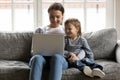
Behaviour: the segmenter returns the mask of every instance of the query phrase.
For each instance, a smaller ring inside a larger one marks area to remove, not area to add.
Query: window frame
[[[15,27],[15,13],[17,8],[14,6],[19,6],[20,4],[23,5],[27,5],[25,4],[32,5],[30,4],[34,5],[34,1],[28,1],[30,2],[24,1],[25,2],[19,1],[11,0],[7,2],[3,0],[3,1],[0,2],[1,5],[10,5],[10,9],[11,15],[10,14],[11,18],[10,20],[11,20],[10,30],[5,30],[6,33],[6,31],[9,32],[17,32],[15,29],[16,25]],[[34,24],[36,24],[35,21]],[[20,32],[22,31],[17,31]],[[5,9],[7,9],[6,7]],[[4,7],[3,6],[3,8],[4,8]],[[34,16],[34,15],[33,14],[33,16]],[[33,24],[33,26],[34,26],[34,25]],[[29,30],[28,29],[28,31],[29,31]]]
[[[106,0],[106,23],[105,28],[112,27],[116,26],[115,25],[115,8],[114,10],[115,6],[114,8],[115,4],[114,5],[115,1],[116,0]],[[42,13],[42,0],[35,0],[35,15],[36,13],[35,20],[36,25],[35,28],[36,28],[40,26],[42,26],[42,14],[39,13]],[[85,15],[84,13],[85,16],[84,21],[85,19],[84,24],[84,32],[86,32],[86,26],[85,28],[86,24],[86,8],[85,4],[84,5],[84,11]],[[64,4],[64,0],[60,0],[62,1],[60,2]],[[86,3],[86,0],[84,0],[84,3],[85,3]],[[66,1],[65,3],[67,3]],[[51,1],[51,3],[52,3],[52,2]],[[110,13],[110,14],[109,15],[109,13]],[[46,25],[47,25],[47,24],[46,23]]]

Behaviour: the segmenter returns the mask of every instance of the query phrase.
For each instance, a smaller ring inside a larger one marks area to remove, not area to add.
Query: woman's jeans
[[[30,75],[29,80],[42,80],[42,72],[44,68],[49,66],[50,71],[49,74],[49,80],[61,80],[62,76],[62,70],[69,68],[68,67],[68,63],[64,57],[65,56],[59,55],[61,54],[56,54],[50,57],[50,59],[48,59],[43,56],[39,54],[38,55],[34,55],[31,59],[29,64],[30,68]]]

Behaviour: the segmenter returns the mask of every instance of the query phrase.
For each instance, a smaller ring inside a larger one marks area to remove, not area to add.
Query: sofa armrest
[[[117,41],[116,52],[116,60],[119,64],[120,62],[120,40]]]

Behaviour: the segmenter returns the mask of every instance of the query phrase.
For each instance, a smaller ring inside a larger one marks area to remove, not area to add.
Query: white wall
[[[115,13],[116,11],[115,16],[115,26],[117,30],[117,34],[119,41],[120,39],[120,0],[116,0],[115,5]]]

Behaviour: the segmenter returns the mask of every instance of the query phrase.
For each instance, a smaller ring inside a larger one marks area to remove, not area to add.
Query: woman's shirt
[[[89,58],[93,59],[93,55],[92,51],[89,46],[86,39],[80,36],[75,40],[73,42],[69,37],[65,36],[65,54],[64,52],[65,56],[65,57],[69,57],[69,55],[70,57],[69,52],[73,52],[74,53],[80,58],[81,54],[81,51],[84,50],[85,54],[85,58]]]
[[[45,28],[40,28],[36,29],[35,33],[39,33],[48,34],[65,34],[64,29],[61,25],[55,28],[50,28],[49,26],[43,27]]]

